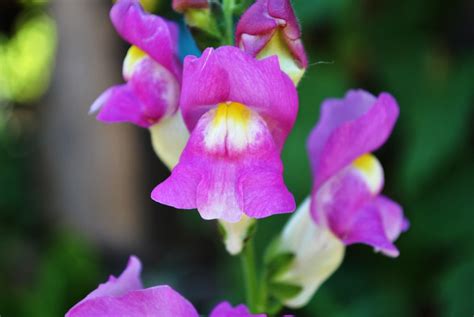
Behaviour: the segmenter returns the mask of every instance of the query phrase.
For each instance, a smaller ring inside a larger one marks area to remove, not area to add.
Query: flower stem
[[[234,28],[233,15],[235,7],[235,0],[223,0],[223,11],[225,23],[225,35],[224,44],[227,45],[233,45],[234,43]]]
[[[246,298],[247,304],[252,313],[256,313],[258,301],[259,300],[258,295],[257,274],[256,270],[255,255],[253,240],[251,237],[246,243],[245,247],[241,254],[241,260],[245,283],[246,293]]]

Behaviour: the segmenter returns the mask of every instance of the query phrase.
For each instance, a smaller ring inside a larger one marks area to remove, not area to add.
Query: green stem
[[[245,247],[241,254],[241,260],[245,283],[246,293],[246,298],[247,304],[252,313],[256,313],[259,299],[258,296],[257,273],[256,270],[255,255],[253,242],[253,238],[250,238],[246,243]]]
[[[223,11],[225,23],[225,35],[224,44],[227,45],[233,45],[234,43],[234,28],[233,15],[235,7],[235,0],[223,0]]]

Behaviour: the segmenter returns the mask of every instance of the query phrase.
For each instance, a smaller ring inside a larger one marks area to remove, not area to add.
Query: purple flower
[[[173,9],[178,12],[183,12],[189,9],[205,9],[209,7],[209,1],[207,0],[173,0],[172,5]]]
[[[244,14],[241,18],[237,26],[236,35],[236,44],[245,51],[256,57],[261,58],[273,55],[278,55],[282,69],[291,77],[295,84],[299,82],[308,64],[308,62],[301,38],[301,30],[291,4],[290,0],[257,0]]]
[[[295,121],[298,104],[296,89],[289,78],[280,70],[277,58],[272,57],[259,61],[235,47],[226,46],[216,49],[207,49],[200,58],[189,56],[185,59],[180,104],[185,122],[192,133],[176,167],[169,178],[155,188],[151,197],[158,202],[181,209],[197,209],[204,219],[220,219],[230,222],[238,222],[244,214],[252,218],[262,218],[278,213],[292,212],[295,208],[294,198],[285,186],[282,175],[283,169],[280,154],[283,144]]]
[[[98,112],[97,119],[106,123],[129,122],[145,128],[149,128],[157,123],[164,117],[174,114],[178,110],[179,93],[181,77],[181,66],[177,56],[178,29],[176,24],[154,15],[145,12],[137,0],[119,0],[113,7],[110,13],[111,20],[118,33],[128,42],[132,45],[125,59],[123,67],[123,76],[126,82],[125,84],[114,86],[105,91],[94,103],[91,108],[91,112]]]
[[[371,152],[382,146],[390,135],[399,113],[399,108],[394,98],[389,93],[382,93],[377,98],[367,92],[360,90],[354,90],[347,93],[344,99],[328,99],[322,104],[320,121],[311,133],[308,142],[308,148],[314,179],[314,184],[311,197],[311,211],[313,218],[318,224],[328,228],[345,244],[362,243],[370,245],[389,256],[397,257],[399,252],[393,243],[402,231],[408,230],[408,222],[404,217],[402,209],[397,203],[380,194],[383,187],[384,178],[382,166]]]
[[[107,282],[101,285],[73,307],[66,313],[65,317],[142,317],[149,316],[172,317],[198,317],[199,315],[193,305],[181,295],[170,287],[165,285],[157,286],[144,289],[140,280],[141,264],[137,257],[131,256],[125,271],[117,278],[111,275]],[[244,305],[240,305],[233,309],[228,302],[223,302],[216,307],[211,314],[212,317],[226,317],[230,316],[241,317],[263,317],[266,315],[251,315]]]

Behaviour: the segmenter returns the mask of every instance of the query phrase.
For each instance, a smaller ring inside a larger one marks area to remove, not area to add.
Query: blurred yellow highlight
[[[0,101],[4,100],[16,102],[27,102],[38,98],[48,87],[56,49],[56,26],[53,20],[44,14],[40,14],[24,21],[18,28],[14,36],[10,39],[0,37]]]

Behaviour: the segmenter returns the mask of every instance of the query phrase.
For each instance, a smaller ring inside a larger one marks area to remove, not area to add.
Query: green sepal
[[[254,236],[257,230],[257,223],[255,220],[247,229],[246,237],[244,241],[245,243]]]
[[[266,273],[266,278],[268,282],[274,281],[288,270],[293,263],[295,256],[295,254],[289,251],[283,250],[282,251],[280,238],[278,237],[272,241],[272,243],[268,246],[264,256],[264,262]]]
[[[293,263],[295,257],[294,253],[288,252],[284,252],[278,254],[273,257],[269,263],[267,263],[267,277],[269,281],[273,281],[288,271],[290,267]]]
[[[278,300],[274,297],[270,297],[267,302],[265,312],[266,313],[270,316],[274,316],[278,314],[281,310],[283,307],[283,305],[280,300]]]
[[[226,241],[225,240],[227,236],[227,232],[224,227],[221,223],[220,221],[216,221],[217,223],[218,231],[222,239],[222,241]]]
[[[283,302],[296,296],[302,291],[302,287],[298,285],[286,283],[276,282],[274,282],[269,284],[269,293],[275,298],[282,302]]]

